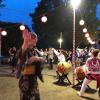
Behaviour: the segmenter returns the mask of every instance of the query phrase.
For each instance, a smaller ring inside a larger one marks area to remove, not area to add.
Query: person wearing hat
[[[40,100],[40,96],[38,86],[37,78],[39,78],[43,83],[43,78],[41,73],[40,62],[44,61],[43,60],[43,58],[38,56],[37,55],[34,48],[36,47],[37,39],[37,35],[33,32],[28,32],[28,30],[24,29],[26,30],[24,30],[22,35],[24,40],[21,48],[19,51],[18,56],[18,62],[17,66],[18,64],[17,70],[16,77],[19,78],[19,82],[20,96],[20,100]]]

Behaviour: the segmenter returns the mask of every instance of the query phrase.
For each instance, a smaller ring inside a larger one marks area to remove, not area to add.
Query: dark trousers
[[[53,69],[53,63],[52,59],[49,60],[50,68],[51,69]]]

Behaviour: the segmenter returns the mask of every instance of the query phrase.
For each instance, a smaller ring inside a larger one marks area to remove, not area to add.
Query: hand
[[[32,57],[28,60],[28,64],[31,64],[32,62],[39,61],[44,61],[43,57],[40,57],[34,56]]]
[[[23,32],[23,36],[22,34],[24,41],[28,41],[30,39],[30,35],[27,29],[26,28]]]

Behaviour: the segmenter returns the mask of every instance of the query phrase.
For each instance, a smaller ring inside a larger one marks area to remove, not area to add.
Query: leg
[[[51,58],[49,61],[50,69],[53,69],[53,63]]]
[[[29,89],[29,82],[28,77],[21,76],[20,81],[19,79],[19,84],[20,96],[20,100],[29,100],[28,87]]]
[[[50,62],[51,68],[49,69],[53,69],[53,62],[51,58]]]
[[[89,79],[85,78],[82,84],[82,86],[80,92],[78,92],[78,95],[81,96],[83,95],[85,91],[87,86],[91,81],[92,80],[87,80]]]
[[[36,76],[32,76],[34,75],[30,76],[29,84],[30,82],[29,91],[29,99],[27,100],[40,100],[40,96],[38,84]]]
[[[14,73],[15,71],[15,66],[12,65],[12,72],[10,73]]]

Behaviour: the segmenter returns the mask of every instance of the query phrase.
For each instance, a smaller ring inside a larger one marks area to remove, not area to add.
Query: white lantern
[[[84,27],[83,32],[86,33],[87,31],[86,27],[85,29]]]
[[[24,25],[20,25],[20,30],[25,30],[25,26]]]
[[[46,21],[47,23],[47,17],[46,16],[42,16],[41,21],[45,23]]]
[[[88,39],[86,40],[91,41],[91,38],[89,37],[86,38]]]
[[[82,24],[83,26],[85,22],[83,21],[85,20],[80,20],[79,24],[82,26]]]
[[[89,40],[88,42],[91,44],[95,44],[95,41]]]
[[[95,41],[92,41],[92,44],[95,44]]]
[[[85,37],[88,38],[89,36],[88,32],[87,34],[86,32]]]
[[[6,36],[7,34],[7,32],[6,31],[3,31],[2,30],[1,35]]]

